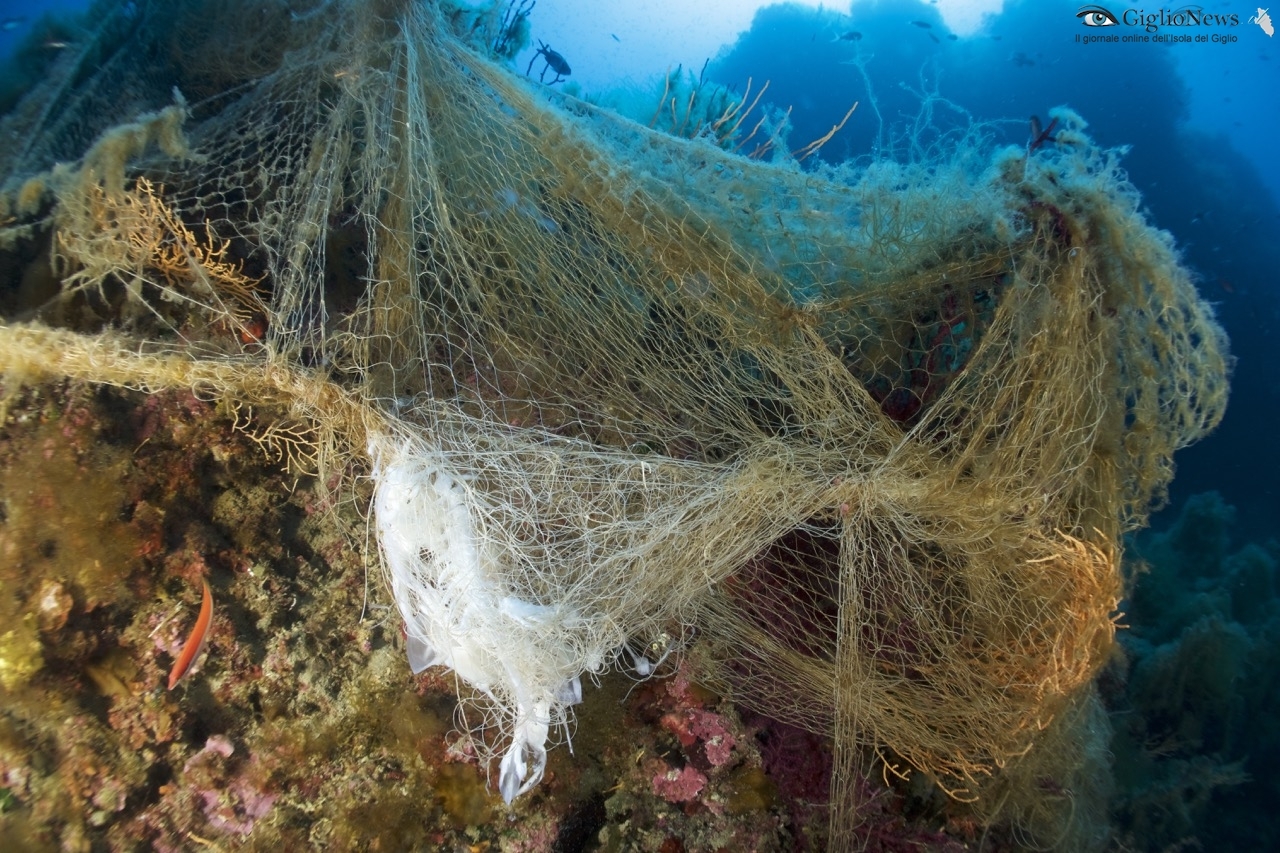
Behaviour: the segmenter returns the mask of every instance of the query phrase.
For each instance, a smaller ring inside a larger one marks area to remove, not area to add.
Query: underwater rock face
[[[1236,511],[1217,492],[1190,496],[1169,528],[1135,536],[1130,556],[1139,571],[1131,599],[1131,629],[1121,636],[1120,654],[1104,674],[1104,696],[1117,726],[1112,745],[1117,787],[1115,799],[1117,835],[1137,849],[1159,849],[1186,839],[1212,839],[1235,850],[1266,846],[1274,832],[1266,820],[1258,818],[1277,794],[1277,784],[1266,770],[1280,753],[1280,737],[1274,722],[1278,683],[1267,675],[1280,658],[1280,601],[1275,597],[1280,544],[1273,538],[1263,542],[1242,542],[1235,527]]]

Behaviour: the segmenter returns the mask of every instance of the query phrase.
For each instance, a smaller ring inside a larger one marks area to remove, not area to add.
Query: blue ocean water
[[[1252,849],[1280,834],[1268,821],[1265,805],[1280,801],[1268,767],[1280,754],[1280,724],[1269,720],[1280,694],[1273,672],[1280,661],[1280,617],[1275,602],[1280,506],[1280,158],[1280,43],[1259,24],[1261,8],[1239,2],[1204,3],[1200,25],[1177,25],[1161,16],[1185,7],[1092,6],[1113,18],[1080,18],[1080,4],[1034,0],[1008,3],[975,34],[952,34],[933,5],[915,0],[886,0],[818,10],[784,3],[759,12],[751,29],[710,58],[706,76],[731,87],[769,79],[768,103],[791,111],[792,143],[821,138],[856,99],[860,110],[819,154],[829,162],[889,154],[918,114],[922,97],[936,93],[935,128],[971,121],[990,122],[1005,143],[1026,143],[1031,118],[1063,103],[1088,119],[1093,137],[1104,146],[1129,146],[1124,164],[1154,222],[1174,235],[1204,297],[1215,305],[1237,359],[1227,417],[1214,435],[1181,453],[1168,508],[1152,520],[1157,533],[1136,540],[1132,549],[1154,566],[1132,610],[1128,681],[1140,684],[1170,658],[1197,656],[1205,669],[1233,674],[1177,705],[1145,709],[1118,687],[1112,710],[1150,716],[1144,734],[1182,737],[1164,763],[1133,759],[1116,824],[1138,850],[1164,833],[1198,838],[1204,849]],[[83,1],[0,2],[0,55],[8,56],[44,13],[83,9]],[[1187,825],[1154,829],[1136,821],[1144,796],[1155,803],[1157,792],[1187,808]],[[1249,779],[1202,792],[1191,777],[1238,764]],[[530,20],[535,38],[542,23],[535,8]],[[556,45],[573,61],[572,45]],[[1130,760],[1118,744],[1118,762]],[[527,54],[514,63],[523,72]]]

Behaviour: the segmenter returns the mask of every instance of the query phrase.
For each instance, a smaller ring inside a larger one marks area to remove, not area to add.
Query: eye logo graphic
[[[1266,9],[1258,7],[1255,15],[1249,18],[1249,22],[1257,24],[1269,38],[1274,35],[1274,28],[1268,13],[1269,9]]]
[[[1118,25],[1119,21],[1110,11],[1100,6],[1092,5],[1082,7],[1076,16],[1085,27],[1108,27]]]

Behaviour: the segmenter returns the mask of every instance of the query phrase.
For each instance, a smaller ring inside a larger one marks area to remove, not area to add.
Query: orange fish
[[[169,675],[167,689],[171,690],[186,676],[202,653],[211,627],[212,607],[211,592],[207,581],[203,581],[203,596],[200,611],[192,632],[183,647]]]

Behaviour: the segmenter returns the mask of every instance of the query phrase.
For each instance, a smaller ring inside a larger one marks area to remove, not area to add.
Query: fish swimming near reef
[[[212,595],[207,581],[203,581],[202,603],[196,623],[168,676],[168,689],[173,690],[192,669],[202,653],[211,627],[212,611]]]
[[[1028,154],[1033,153],[1046,143],[1057,143],[1057,138],[1052,134],[1059,120],[1054,116],[1047,127],[1043,127],[1038,116],[1032,115],[1030,119],[1030,141],[1028,145]]]

